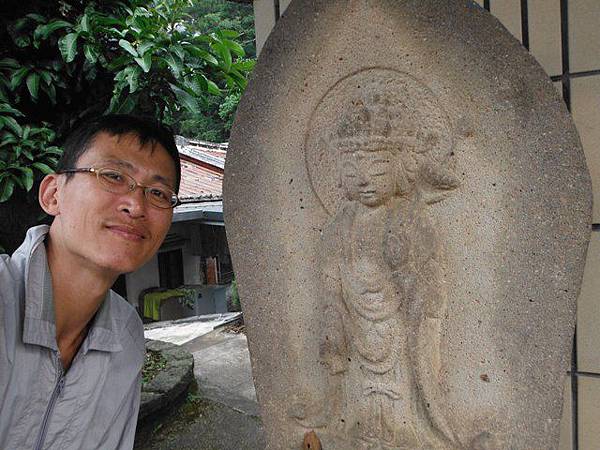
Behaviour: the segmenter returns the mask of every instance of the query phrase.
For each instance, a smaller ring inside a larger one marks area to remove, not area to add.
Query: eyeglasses
[[[94,173],[100,184],[106,191],[118,194],[123,194],[134,191],[138,187],[142,188],[145,198],[149,201],[152,206],[163,209],[173,208],[179,204],[178,196],[168,188],[156,186],[145,186],[140,184],[132,177],[118,170],[109,168],[82,168],[66,169],[58,171],[57,174],[70,173]]]

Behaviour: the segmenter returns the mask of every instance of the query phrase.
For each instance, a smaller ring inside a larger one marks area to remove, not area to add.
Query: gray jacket
[[[43,242],[49,227],[40,225],[29,230],[24,243],[11,257],[0,255],[0,450],[36,449],[84,450],[99,449],[132,449],[139,407],[141,369],[144,358],[144,340],[142,324],[133,307],[112,291],[108,293],[67,373],[63,373],[56,342],[51,280]]]

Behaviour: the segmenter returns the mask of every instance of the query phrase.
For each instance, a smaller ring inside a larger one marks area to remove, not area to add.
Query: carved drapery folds
[[[311,410],[318,411],[319,417],[297,417],[301,423],[320,426],[326,438],[335,448],[380,449],[465,449],[453,432],[444,409],[440,350],[442,322],[445,318],[447,297],[443,280],[443,250],[428,215],[429,204],[442,200],[460,185],[452,169],[453,146],[447,117],[428,88],[406,73],[372,67],[343,79],[323,99],[320,106],[328,104],[328,96],[342,97],[336,129],[330,131],[326,139],[309,137],[308,142],[318,141],[333,158],[339,178],[338,195],[314,189],[333,216],[324,233],[322,243],[326,250],[322,270],[325,296],[320,358],[329,371],[327,403]],[[315,180],[317,168],[308,166]]]

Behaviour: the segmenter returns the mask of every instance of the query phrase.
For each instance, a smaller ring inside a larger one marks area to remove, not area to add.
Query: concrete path
[[[252,376],[246,337],[244,334],[227,333],[220,330],[216,330],[182,345],[194,356],[194,371],[201,394],[206,398],[223,404],[243,413],[255,416],[259,415],[258,406]]]
[[[208,333],[217,327],[223,324],[241,317],[241,313],[225,313],[191,317],[173,321],[167,321],[151,323],[146,325],[144,334],[147,339],[158,340],[172,343],[177,345],[181,345]]]
[[[242,334],[236,334],[213,328],[223,322],[223,317],[214,317],[209,320],[205,317],[199,320],[189,320],[154,324],[145,332],[145,336],[172,342],[176,341],[193,354],[195,364],[194,371],[198,388],[172,410],[139,428],[136,437],[135,450],[158,450],[177,449],[200,450],[261,450],[265,448],[263,434],[252,376],[246,337]]]

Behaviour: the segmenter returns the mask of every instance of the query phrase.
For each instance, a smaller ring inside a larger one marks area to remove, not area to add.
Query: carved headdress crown
[[[373,93],[362,98],[357,99],[351,103],[342,117],[337,128],[331,139],[331,143],[342,153],[352,153],[358,151],[375,151],[386,150],[394,152],[399,152],[407,146],[413,147],[416,134],[416,128],[408,110],[403,105],[395,104],[384,94]]]

